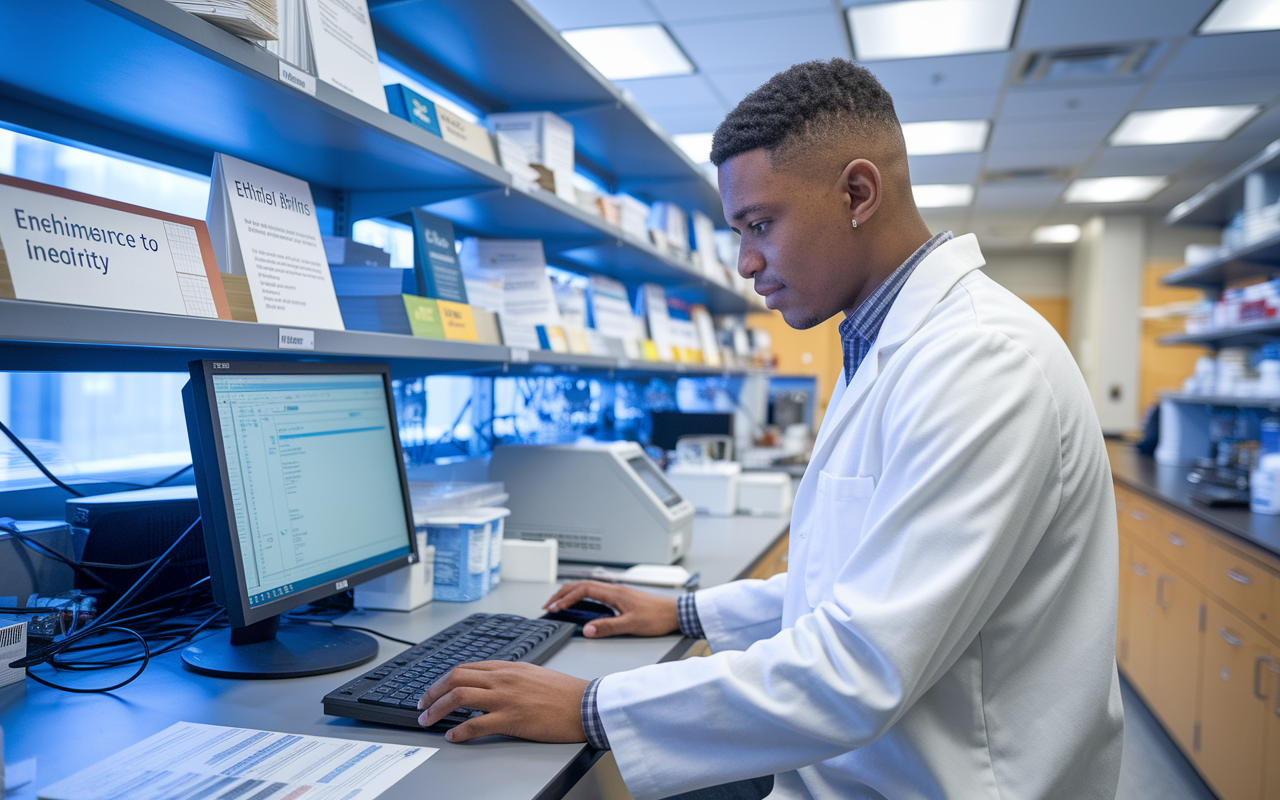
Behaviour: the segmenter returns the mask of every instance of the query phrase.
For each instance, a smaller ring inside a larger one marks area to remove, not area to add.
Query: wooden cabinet
[[[1119,667],[1222,800],[1280,800],[1280,559],[1135,491],[1116,486],[1121,558],[1117,656]]]
[[[1201,739],[1196,763],[1205,779],[1223,800],[1258,800],[1262,792],[1267,715],[1273,708],[1263,686],[1271,653],[1268,643],[1240,616],[1211,599],[1208,606],[1202,678]]]

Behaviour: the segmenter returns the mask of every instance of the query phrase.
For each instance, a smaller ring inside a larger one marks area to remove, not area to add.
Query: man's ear
[[[840,175],[840,191],[844,195],[851,223],[863,224],[874,215],[880,204],[882,193],[881,175],[875,164],[865,159],[856,159],[848,163]]]

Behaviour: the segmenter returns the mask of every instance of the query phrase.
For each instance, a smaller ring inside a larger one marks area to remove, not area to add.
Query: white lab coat
[[[621,773],[634,797],[645,800],[747,777],[778,773],[773,797],[1005,800],[1113,798],[1117,788],[1122,738],[1122,710],[1114,658],[1118,565],[1117,528],[1110,472],[1100,428],[1082,377],[1060,337],[1038,314],[979,271],[984,259],[972,234],[942,244],[918,265],[893,305],[867,358],[846,388],[841,380],[831,400],[792,512],[788,574],[765,581],[741,580],[697,593],[697,610],[715,654],[611,675],[598,686],[598,709]]]

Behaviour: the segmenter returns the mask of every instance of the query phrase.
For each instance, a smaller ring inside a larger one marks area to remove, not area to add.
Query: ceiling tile
[[[529,0],[530,4],[557,30],[565,30],[577,28],[645,23],[659,21],[657,17],[643,0],[614,0],[604,3],[593,0]]]
[[[1034,149],[1062,145],[1096,145],[1111,132],[1121,116],[1117,113],[1109,116],[1049,121],[1013,121],[1002,119],[995,125],[989,146],[993,152],[1000,150]]]
[[[983,184],[978,187],[975,209],[1005,209],[1025,211],[1030,208],[1046,208],[1054,204],[1066,188],[1066,182],[1027,182]]]
[[[701,133],[715,130],[729,110],[717,104],[708,106],[658,109],[649,112],[650,117],[669,134],[692,133]]]
[[[968,55],[879,61],[867,66],[893,95],[930,95],[940,97],[953,93],[995,92],[999,89],[1004,79],[1010,57],[1007,52]]]
[[[909,168],[913,184],[947,184],[972,183],[976,181],[982,158],[980,154],[958,154],[909,157]]]
[[[1156,81],[1137,105],[1138,109],[1156,109],[1208,105],[1223,105],[1257,103],[1268,103],[1280,94],[1280,79],[1275,75],[1255,75],[1199,80],[1168,78]]]
[[[832,17],[837,17],[830,0],[651,0],[652,4],[666,20],[674,22],[679,21],[721,19],[736,19],[750,15],[774,15],[808,10],[823,11]],[[838,16],[835,21],[840,24]],[[610,3],[599,3],[606,6]]]
[[[657,109],[712,104],[719,107],[721,102],[703,76],[699,75],[682,76],[619,81],[615,82],[618,87],[631,93],[639,105],[651,113]]]
[[[1164,76],[1185,75],[1209,75],[1225,73],[1264,72],[1275,75],[1280,73],[1280,31],[1248,33],[1192,37],[1173,58],[1164,71]]]
[[[737,18],[711,23],[677,23],[668,25],[675,37],[700,70],[719,71],[738,68],[767,67],[786,68],[793,64],[811,60],[847,56],[844,27],[830,12],[805,12],[748,19]]]
[[[1257,145],[1256,149],[1261,150],[1263,146],[1280,137],[1280,106],[1275,106],[1258,115],[1233,136],[1231,140],[1254,141]]]
[[[1190,34],[1213,6],[1216,0],[1094,0],[1024,0],[1016,41],[1017,48],[1036,48],[1070,46],[1102,42],[1158,38]]]
[[[709,72],[705,76],[715,87],[729,104],[733,106],[749,93],[762,85],[780,70],[770,68],[768,69],[747,69],[713,73]]]
[[[1093,116],[1118,115],[1126,111],[1142,87],[1138,81],[1122,85],[1047,89],[1026,87],[1012,87],[1006,95],[1001,111],[1001,119],[1042,118],[1067,118]]]
[[[1096,150],[1097,142],[1087,141],[1079,143],[1050,146],[1034,146],[1023,148],[995,147],[990,149],[985,166],[987,171],[994,172],[1014,170],[1072,168],[1084,162]]]
[[[991,119],[993,115],[998,96],[996,92],[979,92],[981,93],[908,94],[893,95],[895,108],[900,121],[909,122],[938,120]]]
[[[1212,142],[1126,147],[1107,147],[1084,175],[1090,177],[1125,175],[1172,175],[1184,169],[1213,150],[1217,144]]]

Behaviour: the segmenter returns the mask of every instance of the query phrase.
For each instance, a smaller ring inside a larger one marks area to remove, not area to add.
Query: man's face
[[[756,149],[731,158],[719,167],[719,183],[725,215],[731,227],[742,236],[738,267],[739,274],[754,281],[755,291],[764,297],[767,308],[778,310],[791,328],[808,329],[851,306],[866,278],[858,267],[847,195],[841,194],[839,176],[834,174],[827,184],[790,171],[774,171],[764,150]]]

